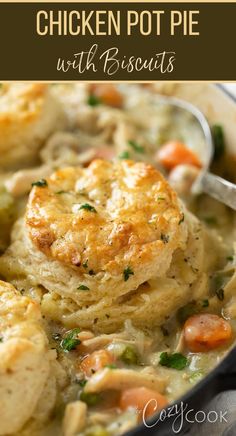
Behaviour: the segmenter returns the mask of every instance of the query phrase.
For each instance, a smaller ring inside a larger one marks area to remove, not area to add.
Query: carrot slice
[[[89,355],[84,358],[81,363],[80,366],[81,369],[86,376],[89,377],[94,373],[99,370],[103,368],[107,365],[111,364],[114,362],[114,358],[110,352],[106,350],[98,350],[100,351],[96,351]]]
[[[115,86],[111,84],[94,84],[92,85],[91,86],[91,93],[97,97],[104,103],[110,106],[115,107],[121,107],[123,103],[123,99],[122,96]]]
[[[193,152],[182,143],[177,141],[170,141],[163,145],[160,149],[156,154],[156,158],[159,163],[168,170],[172,169],[178,165],[183,164],[190,164],[197,167],[201,167],[201,163],[195,153]]]
[[[168,403],[166,398],[162,395],[156,391],[149,389],[145,387],[136,387],[138,388],[133,388],[125,390],[121,393],[120,401],[119,406],[121,410],[126,410],[130,408],[136,409],[141,419],[143,415],[147,418],[166,407]]]
[[[225,344],[231,339],[232,335],[232,330],[230,324],[222,318],[218,316],[213,314],[206,314],[200,314],[194,315],[187,319],[184,325],[184,334],[185,342],[190,351],[195,352],[206,352],[213,349],[217,348]]]

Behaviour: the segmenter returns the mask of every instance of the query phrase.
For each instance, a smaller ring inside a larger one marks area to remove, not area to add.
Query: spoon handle
[[[201,180],[201,187],[204,192],[228,206],[234,210],[236,210],[236,185],[220,177],[208,172],[203,173]]]

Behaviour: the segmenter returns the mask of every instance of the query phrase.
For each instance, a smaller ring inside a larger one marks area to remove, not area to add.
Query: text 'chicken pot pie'
[[[205,195],[192,196],[191,187],[201,168],[202,133],[190,115],[178,115],[173,107],[161,104],[155,86],[88,84],[77,83],[68,85],[4,84],[0,94],[0,131],[2,138],[0,165],[0,273],[0,285],[0,436],[120,436],[174,401],[206,375],[225,355],[235,342],[236,317],[235,214],[223,205]],[[235,158],[227,155],[223,127],[219,125],[211,127],[216,150],[212,170],[235,180]],[[1,124],[1,108],[9,115],[9,125]],[[167,85],[161,90],[170,94],[175,87]],[[193,153],[197,143],[200,153]]]

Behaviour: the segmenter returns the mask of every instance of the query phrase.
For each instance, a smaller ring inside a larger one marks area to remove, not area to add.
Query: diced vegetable
[[[158,151],[156,155],[156,159],[168,170],[172,169],[178,165],[183,164],[189,164],[201,168],[201,163],[197,156],[189,149],[182,143],[177,141],[170,141],[162,146]]]
[[[90,100],[92,95],[95,99],[95,96],[98,100],[98,101],[110,106],[119,108],[120,107],[121,107],[123,103],[123,99],[121,94],[115,86],[111,84],[93,84],[91,87],[91,93],[90,98]]]
[[[97,351],[94,351],[94,352],[83,359],[80,366],[84,374],[88,377],[89,377],[96,372],[101,369],[105,367],[114,363],[114,358],[112,354],[109,351],[105,350],[101,350]]]
[[[155,413],[161,410],[166,407],[168,403],[166,398],[160,394],[156,391],[149,389],[145,387],[134,388],[128,389],[123,391],[120,398],[120,402],[119,407],[120,405],[121,410],[126,410],[130,408],[136,409],[141,419],[143,412],[146,419],[151,416]]]
[[[217,348],[227,343],[231,339],[232,335],[232,330],[230,324],[222,318],[216,315],[212,314],[207,314],[205,313],[192,316],[185,322],[184,329],[184,336],[186,345],[190,351],[195,352],[206,352],[212,349]]]
[[[217,160],[224,154],[225,150],[225,144],[224,133],[223,129],[221,125],[216,125],[212,126],[212,134],[214,146],[214,159]]]
[[[120,358],[123,362],[129,365],[136,365],[138,362],[138,357],[137,353],[132,346],[127,346],[121,355]]]
[[[80,400],[84,402],[89,406],[94,406],[98,404],[100,400],[100,395],[96,393],[88,393],[82,392],[80,395]]]
[[[180,353],[173,353],[173,354],[165,352],[162,352],[160,356],[160,365],[175,369],[180,370],[184,369],[188,364],[188,360],[185,356]]]
[[[77,337],[80,330],[79,328],[76,328],[68,332],[67,333],[60,343],[61,347],[63,350],[68,352],[72,350],[76,349],[77,346],[80,345],[81,342],[79,338]]]

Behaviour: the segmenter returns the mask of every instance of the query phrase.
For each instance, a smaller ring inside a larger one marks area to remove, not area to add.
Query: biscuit
[[[0,281],[0,328],[1,332],[0,353],[0,406],[1,416],[0,435],[6,435],[18,432],[32,415],[35,409],[48,377],[50,369],[50,360],[47,339],[41,325],[41,314],[38,305],[29,298],[23,296],[11,285],[5,282]]]
[[[0,129],[1,133],[0,138],[0,168],[8,170],[20,168],[21,165],[28,166],[32,164],[36,161],[39,148],[43,143],[50,133],[61,125],[63,119],[62,110],[55,97],[51,94],[50,89],[46,84],[25,84],[15,83],[13,84],[3,84],[0,91]]]

